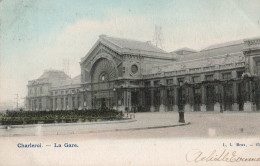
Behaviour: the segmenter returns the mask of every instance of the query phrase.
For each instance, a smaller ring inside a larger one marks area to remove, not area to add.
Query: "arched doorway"
[[[116,96],[113,90],[115,86],[114,80],[117,78],[117,74],[116,69],[111,61],[105,58],[99,58],[94,64],[91,71],[91,80],[92,100],[92,104],[94,108],[109,108],[114,106],[116,102]]]

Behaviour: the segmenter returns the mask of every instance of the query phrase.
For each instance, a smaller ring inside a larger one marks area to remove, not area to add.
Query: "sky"
[[[19,94],[21,103],[26,96],[28,80],[37,79],[46,69],[53,69],[62,70],[64,67],[64,61],[69,62],[69,75],[73,77],[80,74],[80,59],[86,55],[89,50],[98,39],[99,35],[104,34],[111,36],[146,41],[153,41],[155,26],[162,26],[162,41],[163,49],[169,52],[184,47],[200,50],[208,46],[213,44],[260,36],[260,0],[254,0],[155,0],[44,0],[0,0],[0,98],[0,102],[11,101],[15,100],[15,94]]]

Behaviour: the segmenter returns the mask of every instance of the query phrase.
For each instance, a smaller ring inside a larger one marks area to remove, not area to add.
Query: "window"
[[[184,78],[178,78],[178,82],[180,86],[183,85],[184,81]]]
[[[57,109],[57,105],[58,101],[57,103],[57,98],[55,98],[55,109]]]
[[[150,81],[147,81],[143,84],[145,84],[145,87],[150,87]]]
[[[81,101],[79,95],[77,98],[78,103],[78,107],[82,106],[81,105]]]
[[[199,83],[201,79],[200,80],[200,76],[196,76],[192,78],[193,83]]]
[[[168,85],[172,85],[173,83],[173,79],[168,79],[166,80],[167,84]]]
[[[223,73],[222,75],[223,79],[231,79],[231,73],[229,72],[227,73]]]
[[[138,66],[134,64],[134,65],[131,66],[131,71],[133,74],[137,73],[138,69]]]
[[[237,77],[240,78],[241,78],[244,72],[245,71],[237,71]]]
[[[74,110],[75,104],[75,97],[72,97],[72,107]]]
[[[206,75],[205,77],[206,81],[213,81],[213,75]]]
[[[61,109],[63,109],[64,105],[64,100],[65,99],[61,98]]]
[[[67,109],[68,103],[68,97],[66,97],[65,101],[65,105]]]
[[[160,84],[160,80],[156,80],[155,82],[154,80],[154,86],[159,86]]]
[[[41,99],[38,100],[39,104],[39,110],[43,109],[42,108],[42,103]]]

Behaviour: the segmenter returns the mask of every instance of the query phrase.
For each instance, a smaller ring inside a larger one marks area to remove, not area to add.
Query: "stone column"
[[[66,110],[66,106],[67,108],[66,103],[66,96],[67,98],[66,94],[63,98],[63,110]]]
[[[201,88],[201,90],[202,94],[201,92],[202,100],[201,111],[203,112],[207,111],[206,106],[206,85],[202,85]]]
[[[234,103],[232,105],[232,110],[235,111],[239,111],[239,107],[237,99],[237,94],[238,88],[236,87],[238,87],[236,82],[234,82],[233,85],[233,99]]]
[[[174,102],[173,111],[179,112],[177,111],[179,111],[178,107],[179,99],[179,88],[178,87],[174,87]]]
[[[56,105],[55,100],[56,102],[56,97],[53,97],[53,108],[52,109],[53,111],[56,110]]]

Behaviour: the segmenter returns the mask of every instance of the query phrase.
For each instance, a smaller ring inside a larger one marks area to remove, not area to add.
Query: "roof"
[[[234,41],[231,41],[223,43],[215,44],[207,47],[201,50],[202,51],[214,49],[218,48],[231,46],[236,45],[243,44],[244,42],[244,40],[238,40]]]
[[[242,52],[237,52],[239,53],[235,53],[223,55],[207,58],[203,58],[194,60],[190,60],[177,62],[172,62],[171,64],[163,65],[158,66],[153,68],[153,70],[145,74],[153,74],[157,73],[161,71],[166,72],[176,71],[190,69],[194,69],[204,67],[210,67],[218,65],[225,65],[235,63],[244,62],[245,60],[244,56]]]
[[[208,47],[204,49],[199,52],[189,54],[189,56],[179,56],[177,60],[178,61],[183,61],[199,59],[204,58],[209,58],[211,57],[223,55],[235,53],[242,53],[243,51],[244,44],[243,40],[239,40],[239,41],[228,42],[226,43],[213,45]]]
[[[79,75],[73,78],[68,80],[64,80],[53,82],[51,86],[52,86],[53,89],[61,89],[66,87],[67,88],[72,88],[79,87],[81,83],[81,75]]]
[[[66,75],[64,71],[58,70],[45,70],[44,73],[37,79],[70,79],[70,78],[67,74]]]
[[[195,50],[187,47],[183,47],[183,48],[178,49],[174,51],[171,51],[175,53],[178,52],[182,51],[191,52],[195,52],[193,53],[197,52],[199,52]]]
[[[147,42],[142,41],[138,41],[130,39],[125,39],[121,38],[111,37],[105,35],[101,35],[100,34],[99,39],[89,51],[81,60],[81,64],[86,61],[89,56],[98,46],[100,43],[108,47],[114,51],[122,55],[130,54],[131,55],[137,55],[144,56],[157,59],[172,60],[172,54],[169,53],[155,46],[150,42],[146,41]]]
[[[29,81],[28,85],[30,85],[36,83],[51,83],[63,80],[67,80],[71,79],[64,71],[58,70],[45,70],[44,72],[39,78]]]
[[[118,38],[106,36],[107,35],[102,35],[99,37],[121,48],[122,49],[139,50],[153,52],[163,53],[167,53],[167,52],[151,44],[151,42],[147,41],[146,42],[140,41],[129,39]]]

